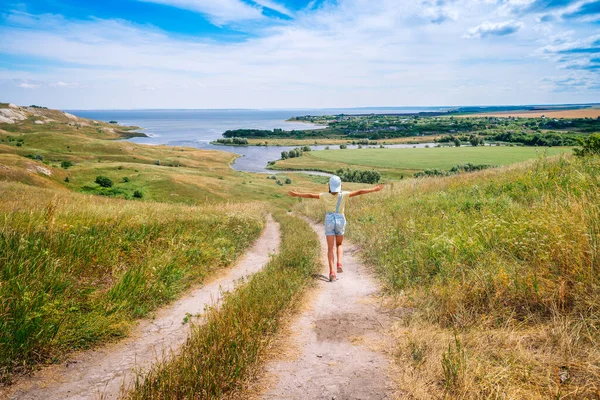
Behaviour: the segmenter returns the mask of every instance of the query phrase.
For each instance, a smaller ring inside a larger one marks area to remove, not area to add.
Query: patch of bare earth
[[[203,313],[206,306],[213,304],[219,299],[221,292],[234,289],[236,282],[241,279],[257,272],[269,261],[269,255],[278,249],[280,241],[279,227],[269,216],[265,230],[249,252],[233,267],[199,288],[192,290],[175,303],[158,311],[154,319],[142,321],[128,338],[115,344],[110,344],[100,348],[75,354],[65,363],[48,367],[8,388],[0,391],[0,398],[17,399],[89,399],[97,398],[110,399],[117,398],[122,388],[127,388],[135,377],[136,371],[145,370],[154,362],[177,350],[185,341],[189,334],[190,324],[183,322]]]
[[[262,394],[251,396],[266,399],[387,399],[395,397],[396,389],[390,377],[393,367],[392,358],[394,343],[387,334],[393,318],[380,306],[380,288],[368,269],[359,262],[355,255],[357,247],[345,242],[344,271],[338,275],[338,280],[331,283],[326,280],[328,275],[326,245],[322,226],[312,225],[320,236],[323,262],[322,273],[319,277],[317,287],[309,292],[310,298],[298,318],[287,326],[283,333],[291,335],[277,342],[284,356],[269,362],[259,385],[263,386]]]

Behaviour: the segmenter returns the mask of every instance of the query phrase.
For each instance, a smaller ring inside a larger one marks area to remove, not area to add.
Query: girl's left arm
[[[370,189],[364,189],[356,191],[351,192],[349,196],[349,197],[353,197],[365,194],[367,194],[380,191],[384,188],[384,184],[380,184]]]
[[[307,193],[301,193],[294,191],[289,191],[288,194],[293,197],[298,197],[312,199],[319,199],[320,197],[320,195],[319,194]]]

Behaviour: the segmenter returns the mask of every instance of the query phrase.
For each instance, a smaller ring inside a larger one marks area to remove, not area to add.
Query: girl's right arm
[[[293,197],[297,197],[313,199],[319,199],[320,197],[320,195],[318,194],[306,193],[301,193],[294,191],[289,191],[288,194]]]

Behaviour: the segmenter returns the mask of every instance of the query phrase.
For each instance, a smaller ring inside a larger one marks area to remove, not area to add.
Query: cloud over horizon
[[[593,14],[597,1],[521,0],[488,1],[462,0],[428,0],[398,3],[392,0],[297,0],[106,0],[112,4],[87,6],[75,12],[72,7],[50,7],[43,1],[10,7],[0,18],[0,55],[0,90],[7,97],[1,101],[41,104],[62,108],[285,108],[323,107],[591,102],[599,96],[598,53],[600,49],[600,32],[598,25],[573,13]],[[164,15],[174,12],[182,22],[173,28]]]

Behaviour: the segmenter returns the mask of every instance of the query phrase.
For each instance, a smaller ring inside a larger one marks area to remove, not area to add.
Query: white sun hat
[[[330,190],[331,192],[336,193],[341,191],[342,183],[341,178],[338,176],[335,175],[331,177],[329,182]]]

